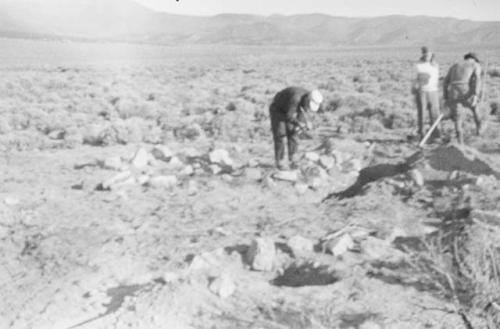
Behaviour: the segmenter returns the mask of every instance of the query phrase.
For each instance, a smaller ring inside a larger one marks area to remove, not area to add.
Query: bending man
[[[478,112],[479,98],[482,86],[481,81],[481,69],[480,62],[476,54],[472,53],[467,53],[462,62],[454,64],[449,70],[444,82],[443,89],[444,97],[451,112],[451,115],[455,125],[457,139],[460,144],[463,144],[463,114],[461,108],[465,107],[472,110],[476,127],[476,133],[480,136],[482,125],[481,120]]]
[[[285,141],[287,141],[288,147],[288,157],[291,168],[297,168],[296,155],[298,148],[298,134],[300,131],[313,129],[311,123],[308,119],[308,112],[317,112],[323,100],[321,93],[317,90],[309,91],[299,87],[289,87],[276,94],[269,109],[270,111],[271,125],[273,136],[274,145],[275,161],[277,168],[281,170],[285,168],[283,163],[285,152]]]

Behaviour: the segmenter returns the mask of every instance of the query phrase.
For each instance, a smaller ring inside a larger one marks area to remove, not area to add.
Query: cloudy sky
[[[489,20],[500,21],[500,0],[177,0],[134,0],[155,9],[173,13],[193,15],[212,15],[222,13],[247,13],[268,15],[274,14],[323,13],[337,16],[375,16],[396,14],[411,15],[423,15],[453,17],[477,20]]]

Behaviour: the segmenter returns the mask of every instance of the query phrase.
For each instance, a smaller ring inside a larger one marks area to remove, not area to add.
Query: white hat
[[[319,91],[319,90],[316,89],[310,92],[310,102],[309,107],[311,111],[316,112],[320,109],[319,108],[320,105],[323,101],[323,97]]]

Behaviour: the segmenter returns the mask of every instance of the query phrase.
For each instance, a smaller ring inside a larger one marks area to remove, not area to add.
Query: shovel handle
[[[433,132],[439,124],[442,119],[443,119],[444,115],[442,114],[440,114],[424,137],[421,141],[418,146],[421,148],[425,145],[427,141]]]

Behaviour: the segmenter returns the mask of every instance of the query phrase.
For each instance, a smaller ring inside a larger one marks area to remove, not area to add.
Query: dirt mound
[[[460,171],[469,173],[475,175],[492,175],[499,179],[500,179],[500,166],[486,156],[471,147],[455,145],[437,147],[431,151],[427,159],[429,164],[433,169],[443,171]]]

